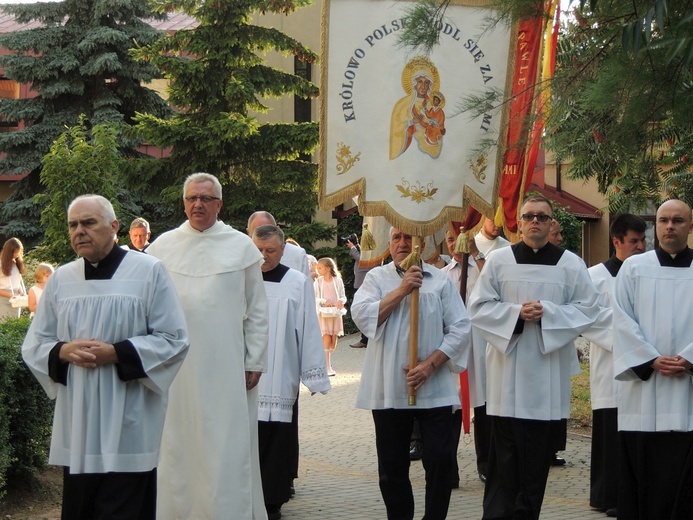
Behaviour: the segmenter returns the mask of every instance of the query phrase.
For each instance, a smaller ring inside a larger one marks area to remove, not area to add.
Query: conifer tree
[[[608,195],[611,212],[642,211],[664,199],[676,197],[693,204],[693,171],[688,161],[693,143],[693,91],[691,87],[691,57],[681,51],[691,39],[693,1],[670,2],[667,10],[657,17],[651,0],[615,0],[596,3],[593,10],[576,11],[568,21],[559,41],[557,72],[552,84],[553,99],[547,126],[545,145],[556,153],[557,159],[569,163],[567,175],[580,179],[596,178],[600,193]]]
[[[164,118],[170,109],[157,93],[143,84],[158,76],[158,70],[150,64],[134,60],[128,53],[135,43],[150,44],[159,37],[159,32],[143,20],[155,17],[146,0],[65,0],[57,3],[52,2],[2,6],[5,12],[13,14],[19,23],[39,23],[38,27],[5,34],[0,39],[0,45],[12,52],[0,58],[5,77],[20,83],[30,84],[37,97],[0,100],[0,112],[7,123],[24,121],[26,127],[18,131],[0,134],[0,151],[6,154],[0,161],[0,173],[14,175],[25,173],[30,174],[17,184],[17,191],[0,207],[0,235],[20,235],[25,243],[34,244],[42,237],[42,229],[39,223],[41,208],[33,204],[33,196],[42,190],[39,180],[42,159],[49,151],[53,143],[67,128],[77,125],[82,114],[91,125],[110,123],[132,125],[135,112],[152,113]],[[121,132],[120,149],[127,156],[135,153],[136,142]]]
[[[296,40],[275,29],[251,24],[251,14],[268,12],[288,14],[308,2],[297,0],[219,0],[203,2],[180,0],[164,0],[159,6],[162,12],[175,10],[184,12],[199,21],[198,27],[179,31],[138,50],[136,55],[147,62],[156,65],[170,81],[169,100],[173,106],[182,108],[168,121],[149,113],[138,116],[139,128],[146,140],[162,148],[172,146],[170,191],[163,190],[180,208],[180,187],[185,176],[196,171],[204,171],[218,176],[224,187],[224,202],[221,218],[238,228],[244,229],[248,216],[257,209],[268,210],[300,241],[310,242],[317,238],[326,238],[324,226],[315,235],[315,226],[296,226],[293,233],[291,225],[309,223],[317,205],[316,189],[317,167],[306,158],[318,144],[318,128],[315,122],[260,123],[255,116],[267,110],[261,98],[291,95],[307,98],[317,96],[317,87],[309,81],[293,73],[270,67],[264,63],[263,55],[270,51],[277,51],[311,63],[317,59],[316,54]]]

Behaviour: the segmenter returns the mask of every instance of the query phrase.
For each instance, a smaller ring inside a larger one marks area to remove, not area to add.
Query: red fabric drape
[[[551,28],[551,21],[547,21],[547,28],[545,32],[548,44],[545,51],[542,76],[542,93],[537,106],[536,116],[529,154],[527,161],[527,167],[528,177],[530,177],[535,168],[538,154],[540,148],[545,119],[544,114],[550,102],[549,98],[550,94],[548,86],[548,82],[553,76],[555,71],[556,53],[558,34],[560,25],[559,21],[560,15],[560,5],[557,0],[549,0],[549,14],[554,14],[554,24]],[[528,178],[527,185],[531,179]]]
[[[504,214],[505,226],[510,232],[517,232],[517,215],[519,202],[523,197],[529,183],[527,165],[528,142],[532,132],[530,117],[534,104],[535,88],[540,61],[543,30],[543,21],[542,17],[521,20],[519,26],[516,45],[516,54],[509,112],[509,124],[499,196],[501,200]]]

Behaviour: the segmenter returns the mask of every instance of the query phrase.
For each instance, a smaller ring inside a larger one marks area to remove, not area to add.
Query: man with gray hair
[[[80,258],[61,267],[49,279],[22,348],[24,360],[47,392],[56,402],[49,464],[64,466],[63,519],[122,518],[154,520],[156,511],[156,473],[169,389],[187,352],[188,340],[185,318],[173,284],[163,264],[153,257],[130,253],[115,245],[113,238],[119,227],[111,202],[99,195],[85,195],[74,200],[68,208],[68,226],[72,247]]]
[[[299,246],[286,242],[284,245],[282,260],[283,264],[298,271],[303,273],[308,279],[312,280],[311,270],[306,252],[304,249]],[[291,437],[292,435],[291,452],[291,472],[293,476],[290,489],[291,497],[295,494],[293,479],[298,478],[299,456],[300,447],[299,442],[298,420],[299,408],[298,395],[294,405],[294,416],[292,422]],[[246,230],[249,236],[252,236],[254,231],[257,227],[266,225],[277,226],[274,216],[270,212],[259,210],[250,215]]]
[[[312,279],[305,249],[290,243],[286,243],[282,260],[285,265],[301,272]],[[254,229],[259,226],[266,225],[270,225],[277,226],[276,221],[272,214],[266,211],[256,211],[249,217],[246,231],[251,237]]]
[[[352,304],[352,314],[355,324],[369,337],[356,404],[357,408],[371,410],[375,427],[380,489],[389,519],[413,518],[415,507],[409,473],[410,462],[409,453],[414,420],[418,420],[424,445],[422,460],[426,476],[425,519],[442,520],[447,516],[451,492],[450,479],[453,447],[452,408],[460,405],[460,399],[451,375],[451,369],[458,371],[466,368],[471,342],[471,324],[458,291],[445,273],[426,264],[412,265],[406,270],[400,265],[412,251],[412,235],[391,227],[388,245],[393,262],[369,271]],[[411,294],[414,289],[419,289],[419,325],[418,346],[419,362],[416,367],[409,367],[409,350]],[[412,387],[418,392],[415,406],[409,404],[408,387]]]
[[[326,369],[322,338],[315,309],[315,299],[312,280],[295,270],[280,263],[285,248],[284,235],[278,227],[270,225],[255,227],[251,238],[263,256],[264,262],[261,267],[269,308],[269,326],[268,369],[259,384],[259,431],[260,461],[264,496],[269,520],[281,519],[281,505],[290,499],[290,486],[293,479],[291,459],[294,439],[292,432],[293,409],[301,382],[313,393],[325,393],[331,388]]]
[[[140,252],[144,252],[150,244],[149,243],[149,239],[151,235],[149,222],[142,217],[138,217],[133,220],[130,225],[129,232],[131,243],[131,250]]]
[[[242,520],[265,518],[258,454],[258,382],[267,365],[268,310],[261,272],[262,257],[248,236],[217,220],[222,204],[222,189],[217,177],[206,173],[194,173],[186,179],[183,192],[184,207],[188,220],[177,228],[161,235],[148,249],[147,253],[162,260],[170,272],[182,303],[190,328],[191,353],[171,391],[170,412],[164,430],[160,471],[158,508],[160,519],[236,518]]]

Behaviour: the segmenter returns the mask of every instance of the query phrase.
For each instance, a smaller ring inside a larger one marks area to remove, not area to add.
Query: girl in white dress
[[[328,376],[336,375],[331,364],[331,353],[335,350],[338,336],[344,336],[342,316],[345,312],[346,295],[342,278],[333,259],[325,257],[318,260],[317,269],[318,277],[314,283],[319,322],[322,335]],[[321,307],[337,309],[334,314],[324,314],[328,311],[321,311]]]
[[[0,256],[0,318],[8,316],[15,317],[19,317],[22,308],[13,308],[9,301],[12,296],[25,294],[25,289],[22,277],[26,270],[23,260],[23,246],[20,240],[14,237],[9,239],[4,243]]]
[[[36,266],[34,276],[35,284],[29,289],[28,296],[28,304],[30,312],[30,317],[33,317],[35,313],[44,288],[48,279],[54,272],[52,265],[45,263],[41,263]]]

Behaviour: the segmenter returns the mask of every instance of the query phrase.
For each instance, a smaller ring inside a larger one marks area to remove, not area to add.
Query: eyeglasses
[[[187,197],[184,197],[184,200],[188,202],[193,204],[197,202],[199,200],[200,202],[204,204],[208,204],[214,201],[220,200],[220,197],[204,196],[191,196]]]
[[[543,214],[522,214],[521,219],[526,222],[532,222],[535,218],[539,221],[537,222],[545,223],[551,219],[553,218],[549,215]]]

